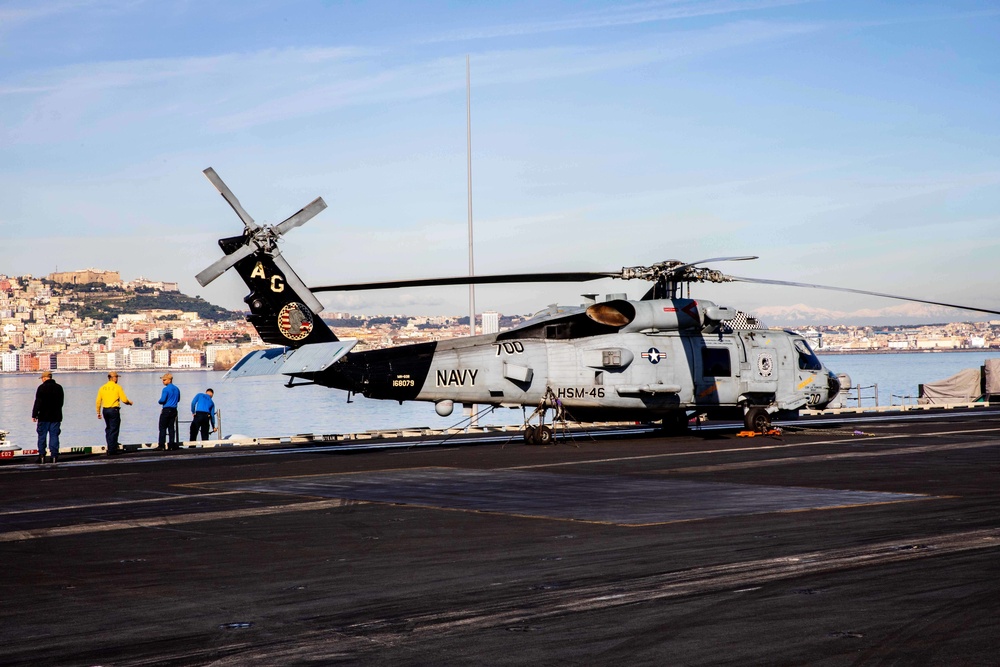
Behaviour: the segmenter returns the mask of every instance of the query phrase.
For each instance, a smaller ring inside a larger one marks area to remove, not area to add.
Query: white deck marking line
[[[959,443],[944,445],[928,445],[884,450],[815,455],[798,457],[789,457],[738,462],[710,465],[657,470],[650,472],[657,473],[686,473],[709,472],[757,468],[772,466],[833,460],[889,456],[897,456],[916,453],[923,453],[1000,446],[1000,440],[989,442]]]
[[[128,505],[133,505],[139,503],[162,502],[184,499],[190,499],[246,493],[241,491],[227,491],[221,492],[194,494],[179,494],[162,497],[141,499],[133,499],[110,502],[72,505],[5,511],[0,512],[0,516],[4,516],[55,511],[59,511]]]
[[[153,528],[172,527],[184,524],[250,517],[260,517],[288,513],[313,511],[341,507],[347,505],[368,504],[363,501],[347,500],[337,498],[328,500],[225,511],[187,514],[165,517],[154,517],[132,520],[85,524],[0,533],[0,542],[14,542],[34,539],[69,536],[127,530],[138,528]]]
[[[553,463],[546,463],[507,467],[499,469],[513,470],[581,465],[600,463],[611,463],[634,460],[643,460],[684,456],[701,455],[717,455],[738,452],[761,451],[801,447],[809,447],[830,444],[842,444],[846,442],[869,442],[918,437],[953,435],[970,433],[993,432],[1000,433],[1000,428],[987,428],[920,434],[901,434],[867,437],[862,440],[830,440],[802,443],[790,443],[786,444],[724,449],[700,450],[622,457],[617,457]]]

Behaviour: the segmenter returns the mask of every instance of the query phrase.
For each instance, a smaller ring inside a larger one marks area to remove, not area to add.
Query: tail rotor
[[[323,305],[298,276],[281,254],[276,245],[284,234],[310,220],[328,206],[320,196],[278,225],[258,225],[246,211],[233,193],[212,167],[203,170],[205,175],[238,216],[244,224],[243,243],[235,247],[220,242],[226,255],[195,276],[201,286],[206,286],[238,263],[250,256],[259,253],[267,256],[283,276],[284,281],[304,304],[315,313],[323,311]]]

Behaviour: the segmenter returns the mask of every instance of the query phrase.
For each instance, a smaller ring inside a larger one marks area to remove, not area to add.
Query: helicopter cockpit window
[[[703,377],[728,377],[732,376],[731,360],[729,349],[725,348],[707,348],[702,348],[702,361]]]
[[[811,349],[806,341],[801,339],[797,339],[794,344],[798,353],[798,366],[801,370],[816,371],[822,370],[822,365],[819,359]]]

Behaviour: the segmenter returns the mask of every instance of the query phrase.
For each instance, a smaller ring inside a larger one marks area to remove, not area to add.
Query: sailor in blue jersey
[[[180,392],[178,387],[172,383],[172,374],[168,373],[160,377],[164,384],[159,403],[162,407],[159,419],[158,450],[171,449],[169,450],[181,449],[177,439],[177,410],[180,398]],[[166,438],[169,433],[169,440]]]
[[[200,429],[202,440],[208,440],[209,430],[209,424],[211,424],[212,432],[216,432],[215,417],[215,407],[213,399],[214,393],[210,387],[206,392],[197,394],[192,400],[191,407],[193,415],[190,431],[190,440],[194,442]]]

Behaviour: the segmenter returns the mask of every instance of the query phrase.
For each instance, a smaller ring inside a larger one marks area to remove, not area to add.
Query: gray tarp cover
[[[985,360],[985,393],[995,395],[1000,394],[1000,358],[990,359]]]
[[[981,368],[976,368],[962,370],[953,376],[943,380],[924,384],[921,396],[918,400],[918,404],[948,404],[972,402],[981,396]]]

